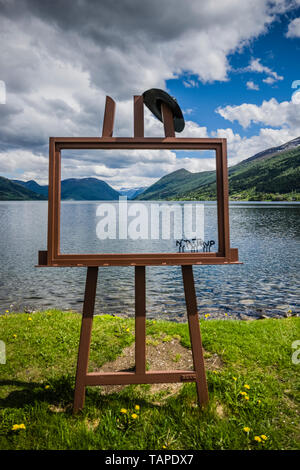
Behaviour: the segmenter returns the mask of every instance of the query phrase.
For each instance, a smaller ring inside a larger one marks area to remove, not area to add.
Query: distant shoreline
[[[262,204],[281,205],[300,205],[300,200],[293,201],[291,200],[241,200],[229,199],[229,204],[241,204],[245,205],[249,203],[252,204]],[[178,202],[200,202],[213,204],[218,202],[215,200],[198,200],[194,199],[190,200],[182,199],[176,199],[164,200],[162,199],[154,200],[148,199],[150,200],[128,200],[128,202],[141,203],[161,202],[170,203],[175,201]],[[101,202],[116,203],[119,201],[115,200],[62,200],[61,203],[79,203],[83,204],[88,203],[97,203]],[[48,200],[27,200],[29,199],[24,200],[0,199],[0,203],[5,203],[9,202],[14,203],[26,202],[43,203],[48,203]]]

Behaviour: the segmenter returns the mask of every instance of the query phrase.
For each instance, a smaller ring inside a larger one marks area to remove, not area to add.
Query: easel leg
[[[87,272],[85,291],[81,329],[78,356],[76,377],[73,412],[75,413],[83,408],[85,399],[85,380],[88,368],[91,335],[96,291],[98,272],[98,267],[88,267]]]
[[[192,352],[195,374],[196,372],[196,385],[199,405],[204,405],[209,401],[208,393],[203,352],[198,314],[193,272],[192,266],[188,265],[189,266],[182,266],[182,272],[185,295],[186,304]]]
[[[146,370],[146,344],[145,346],[146,338],[146,299],[145,266],[136,266],[135,269],[135,370],[136,374],[144,374]]]

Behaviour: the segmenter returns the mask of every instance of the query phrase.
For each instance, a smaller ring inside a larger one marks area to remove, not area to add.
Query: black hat
[[[162,122],[163,122],[161,110],[161,104],[164,103],[169,107],[172,112],[174,121],[174,128],[176,132],[180,132],[185,128],[185,124],[182,112],[175,98],[171,97],[169,94],[162,90],[153,88],[153,89],[148,90],[143,93],[143,99],[145,104],[156,117]]]

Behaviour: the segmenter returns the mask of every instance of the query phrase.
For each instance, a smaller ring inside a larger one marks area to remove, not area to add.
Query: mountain
[[[229,168],[229,192],[231,200],[300,200],[300,136],[282,145],[267,149]],[[147,188],[142,187],[129,189],[123,188],[119,192],[103,181],[96,178],[66,179],[61,182],[62,199],[73,200],[117,200],[120,194],[125,195],[130,199],[147,200],[181,199],[186,200],[216,200],[216,183],[215,171],[208,171],[196,173],[192,173],[184,169],[180,169],[163,177],[151,186]],[[43,200],[47,198],[48,186],[40,185],[33,180],[26,182],[0,177],[0,200]]]
[[[129,200],[133,199],[144,191],[147,187],[127,188],[122,188],[118,191],[116,191],[109,185],[103,181],[94,178],[75,179],[66,179],[61,182],[62,199],[85,200],[115,200],[119,198],[119,195],[127,196]],[[48,197],[48,185],[40,185],[33,180],[28,181],[14,180],[10,180],[38,194]]]
[[[260,152],[249,158],[245,160],[243,160],[244,163],[247,162],[260,159],[264,159],[264,158],[272,156],[287,150],[291,150],[299,146],[300,146],[300,137],[298,137],[294,139],[283,144],[279,146],[270,148],[264,151]]]
[[[295,198],[299,199],[300,194],[300,146],[287,150],[281,151],[275,154],[262,155],[255,159],[250,159],[229,169],[229,181],[230,195],[236,198],[247,195],[251,198],[259,198],[269,194],[271,199],[276,198],[277,193],[278,199],[283,198],[279,195],[286,195],[287,198]]]
[[[271,148],[257,154],[229,168],[229,190],[230,198],[234,200],[300,200],[300,137],[280,146]],[[156,200],[163,199],[216,200],[216,190],[215,171],[208,171],[196,173],[192,173],[184,169],[180,169],[163,177],[151,186],[143,193],[135,198],[141,200],[151,199]]]
[[[62,200],[118,200],[119,196],[119,192],[113,189],[110,185],[103,181],[96,178],[87,178],[79,179],[72,178],[61,181],[61,196]]]
[[[132,189],[125,188],[121,188],[119,191],[119,193],[123,196],[127,196],[128,199],[133,199],[137,197],[137,196],[145,191],[147,187],[139,187],[137,188],[130,188]]]
[[[0,200],[44,200],[48,198],[43,195],[34,192],[20,184],[14,182],[6,178],[0,176]]]
[[[66,179],[61,182],[61,200],[118,200],[120,194],[109,185],[103,181],[96,178],[85,178],[81,179],[72,178]],[[0,197],[2,200],[13,199],[47,199],[48,191],[48,186],[39,185],[39,184],[32,180],[27,182],[16,180],[9,180],[5,178],[0,178],[7,181],[4,186],[4,183],[0,184]],[[6,192],[5,187],[10,183],[10,192]],[[2,186],[3,187],[2,194],[1,192]]]
[[[180,169],[163,177],[143,192],[143,193],[136,197],[137,200],[172,199],[177,198],[179,194],[185,194],[196,190],[200,187],[213,183],[215,180],[215,171],[209,171],[197,173],[192,173],[184,169]]]
[[[26,182],[19,180],[11,180],[16,183],[17,183],[30,190],[34,192],[34,193],[41,194],[47,197],[48,195],[48,186],[46,185],[40,185],[33,180],[27,181]]]

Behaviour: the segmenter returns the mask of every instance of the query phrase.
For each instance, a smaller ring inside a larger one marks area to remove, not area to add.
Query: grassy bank
[[[196,405],[195,384],[185,384],[174,390],[164,387],[154,389],[149,386],[130,386],[116,390],[88,387],[84,412],[72,416],[72,401],[81,315],[51,310],[32,314],[12,314],[0,316],[0,339],[6,343],[6,364],[0,364],[0,449],[232,449],[299,449],[297,394],[300,366],[292,363],[292,343],[300,338],[300,318],[275,319],[245,322],[229,320],[201,320],[203,342],[208,369],[207,373],[210,397],[209,407],[201,411]],[[91,348],[90,369],[95,370],[121,356],[122,350],[131,351],[134,339],[134,320],[105,316],[95,316]],[[190,346],[187,325],[160,321],[147,321],[147,343],[158,356],[163,352],[176,369]]]

